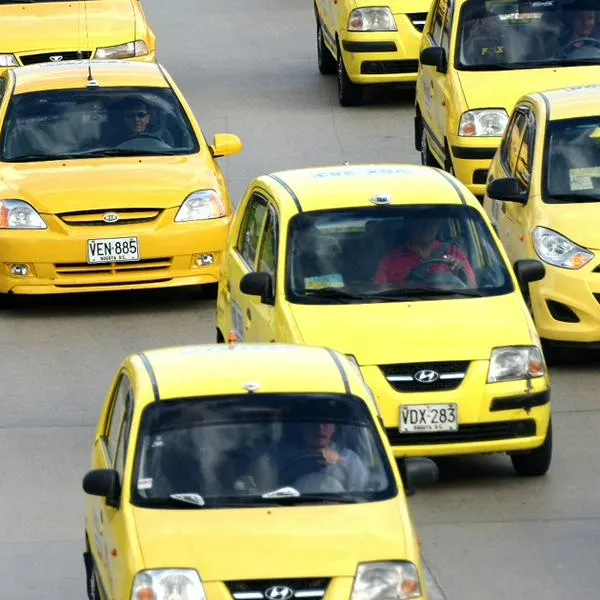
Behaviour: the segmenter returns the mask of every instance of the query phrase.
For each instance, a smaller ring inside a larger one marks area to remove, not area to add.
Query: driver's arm
[[[468,258],[461,248],[457,246],[452,246],[448,254],[453,258],[457,259],[464,267],[468,278],[471,283],[476,283],[476,277]]]

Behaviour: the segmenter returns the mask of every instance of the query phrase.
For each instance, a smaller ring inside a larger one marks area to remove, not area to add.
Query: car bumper
[[[486,384],[489,361],[471,361],[464,379],[455,389],[429,392],[400,392],[392,386],[378,366],[362,367],[364,376],[375,393],[389,442],[396,457],[425,457],[522,451],[539,447],[545,438],[551,413],[550,388],[548,379],[542,378],[532,380],[531,390],[526,393],[526,382],[517,381]],[[402,406],[415,405],[442,404],[456,403],[458,408],[458,430],[408,433],[400,432],[400,411]]]
[[[583,344],[600,345],[600,259],[596,258],[582,269],[575,271],[557,268],[546,264],[546,274],[543,280],[531,285],[531,300],[537,331],[542,338],[553,341]],[[530,258],[538,258],[533,254]]]
[[[378,84],[415,83],[417,76],[419,51],[421,40],[421,33],[413,24],[408,15],[396,15],[398,32],[341,32],[341,47],[344,64],[349,77],[354,82],[360,84]]]
[[[218,283],[222,257],[230,220],[223,218],[204,222],[181,224],[173,223],[158,229],[146,226],[69,227],[70,232],[57,231],[57,224],[51,221],[49,229],[44,231],[0,231],[0,293],[27,294],[48,294],[140,289]],[[116,238],[137,236],[139,245],[139,261],[119,263],[87,264],[88,239]],[[12,274],[13,265],[26,265],[30,272],[25,276]],[[200,256],[210,254],[215,258],[211,264],[201,265]]]
[[[455,175],[473,194],[482,199],[485,193],[486,183],[490,165],[502,138],[490,138],[468,139],[456,136],[449,141]]]

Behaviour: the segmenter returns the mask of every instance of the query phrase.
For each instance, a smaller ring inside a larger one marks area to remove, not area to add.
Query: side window
[[[521,111],[516,111],[510,121],[507,127],[506,133],[502,142],[501,155],[503,166],[506,172],[512,175],[514,173],[514,169],[523,134],[527,120],[525,114]]]
[[[7,81],[6,77],[0,77],[0,102],[1,104],[6,89]]]
[[[113,397],[111,411],[105,433],[105,442],[109,460],[112,464],[116,455],[120,432],[126,409],[126,402],[130,387],[129,379],[126,375],[122,375],[117,387],[116,391]]]
[[[127,452],[131,425],[131,420],[133,405],[133,401],[131,388],[129,388],[126,394],[124,403],[125,403],[122,425],[118,442],[113,468],[117,470],[121,481],[123,481],[123,477],[125,465],[125,457]]]
[[[435,45],[440,45],[444,21],[447,9],[447,0],[438,0],[435,6],[433,19],[431,25],[430,34]]]
[[[243,225],[240,231],[240,236],[237,243],[237,248],[243,258],[250,268],[254,270],[258,246],[259,238],[266,215],[267,211],[267,206],[266,202],[262,197],[255,194],[248,205],[244,219]]]
[[[527,188],[529,188],[530,180],[531,154],[533,134],[533,127],[530,121],[525,130],[523,136],[523,140],[517,157],[515,169],[515,177],[520,180],[523,185]]]
[[[446,54],[447,61],[450,61],[450,55],[449,57],[450,47],[450,43],[452,22],[453,6],[452,1],[448,1],[445,18],[443,24],[442,32],[441,37],[440,46],[445,50]]]
[[[257,270],[269,273],[273,277],[275,277],[277,249],[277,234],[278,224],[276,215],[274,210],[270,208],[261,241],[258,264]]]

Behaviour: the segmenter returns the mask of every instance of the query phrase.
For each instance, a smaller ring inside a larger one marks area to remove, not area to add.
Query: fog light
[[[10,271],[13,276],[20,276],[25,277],[29,275],[30,274],[30,270],[28,265],[24,264],[14,264],[13,266],[12,264]]]
[[[214,264],[216,261],[214,254],[210,253],[200,254],[196,259],[196,264],[201,267]]]

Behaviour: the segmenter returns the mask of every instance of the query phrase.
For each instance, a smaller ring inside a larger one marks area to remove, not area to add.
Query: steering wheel
[[[137,132],[131,136],[128,141],[139,138],[150,138],[155,139],[164,143],[163,139],[157,135],[149,132]]]
[[[295,456],[280,472],[280,478],[284,484],[288,484],[288,477],[290,481],[298,479],[312,472],[325,470],[327,463],[325,458],[321,453],[308,451]]]
[[[430,259],[421,263],[412,269],[406,278],[407,281],[418,282],[426,281],[431,277],[428,272],[431,267],[437,264],[442,264],[448,266],[452,264],[452,260],[441,258],[436,258],[434,259]],[[468,287],[467,281],[468,279],[466,269],[461,263],[460,272],[464,273],[464,279],[461,277],[450,272],[450,275],[460,287],[464,288]]]
[[[583,44],[583,46],[593,46],[600,49],[600,40],[593,38],[587,37],[583,37],[571,41],[564,45],[559,54],[564,57],[568,54],[572,47],[574,47],[578,44]]]

